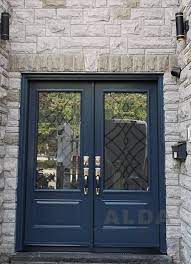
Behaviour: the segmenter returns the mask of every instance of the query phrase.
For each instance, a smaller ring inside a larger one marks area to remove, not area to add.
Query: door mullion
[[[94,247],[94,210],[94,199],[95,201],[94,187],[95,183],[94,182],[94,171],[95,165],[94,167],[95,151],[95,82],[92,82],[91,84],[91,88],[92,94],[90,102],[91,116],[92,137],[92,148],[91,159],[92,165],[91,163],[91,168],[92,174],[91,172],[92,177],[91,192],[91,205],[93,206],[90,206],[91,212],[91,232],[90,236],[91,246],[92,250]]]

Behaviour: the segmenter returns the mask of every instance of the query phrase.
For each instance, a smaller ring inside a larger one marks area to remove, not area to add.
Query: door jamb
[[[96,81],[156,81],[158,87],[157,91],[158,99],[157,97],[158,109],[158,153],[159,157],[158,161],[159,179],[159,186],[160,190],[159,195],[160,215],[163,214],[165,217],[166,208],[166,200],[165,177],[165,151],[164,128],[164,117],[163,86],[163,74],[137,74],[115,73],[65,73],[67,74],[59,73],[56,74],[50,73],[39,74],[35,73],[22,73],[21,92],[21,99],[19,133],[18,177],[17,199],[16,220],[16,251],[24,251],[24,229],[25,223],[24,219],[25,213],[25,206],[26,174],[27,148],[26,144],[27,134],[28,133],[27,128],[28,104],[30,81],[83,81],[89,80]],[[166,217],[163,218],[164,221],[160,222],[160,252],[165,254],[167,250],[166,243]]]

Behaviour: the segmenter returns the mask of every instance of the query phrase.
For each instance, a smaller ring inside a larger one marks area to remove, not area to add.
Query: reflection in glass
[[[105,170],[105,174],[104,179],[105,189],[124,190],[148,190],[149,184],[147,165],[147,94],[141,93],[105,93]]]
[[[37,157],[37,164],[36,187],[38,189],[74,189],[79,188],[80,144],[80,134],[81,116],[80,112],[81,104],[81,94],[72,92],[40,92],[38,98],[38,134]]]

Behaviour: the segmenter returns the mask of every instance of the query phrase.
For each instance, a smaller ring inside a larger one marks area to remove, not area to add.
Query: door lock
[[[101,157],[99,156],[95,156],[95,165],[96,167],[100,167],[101,165]]]
[[[84,167],[89,167],[89,156],[84,156],[83,159],[83,163]]]

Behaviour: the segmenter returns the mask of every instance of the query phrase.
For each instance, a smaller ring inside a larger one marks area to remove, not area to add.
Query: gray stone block
[[[61,7],[65,7],[66,3],[66,1],[64,0],[42,0],[43,4],[44,7],[48,7],[52,8],[56,7],[57,8]]]

